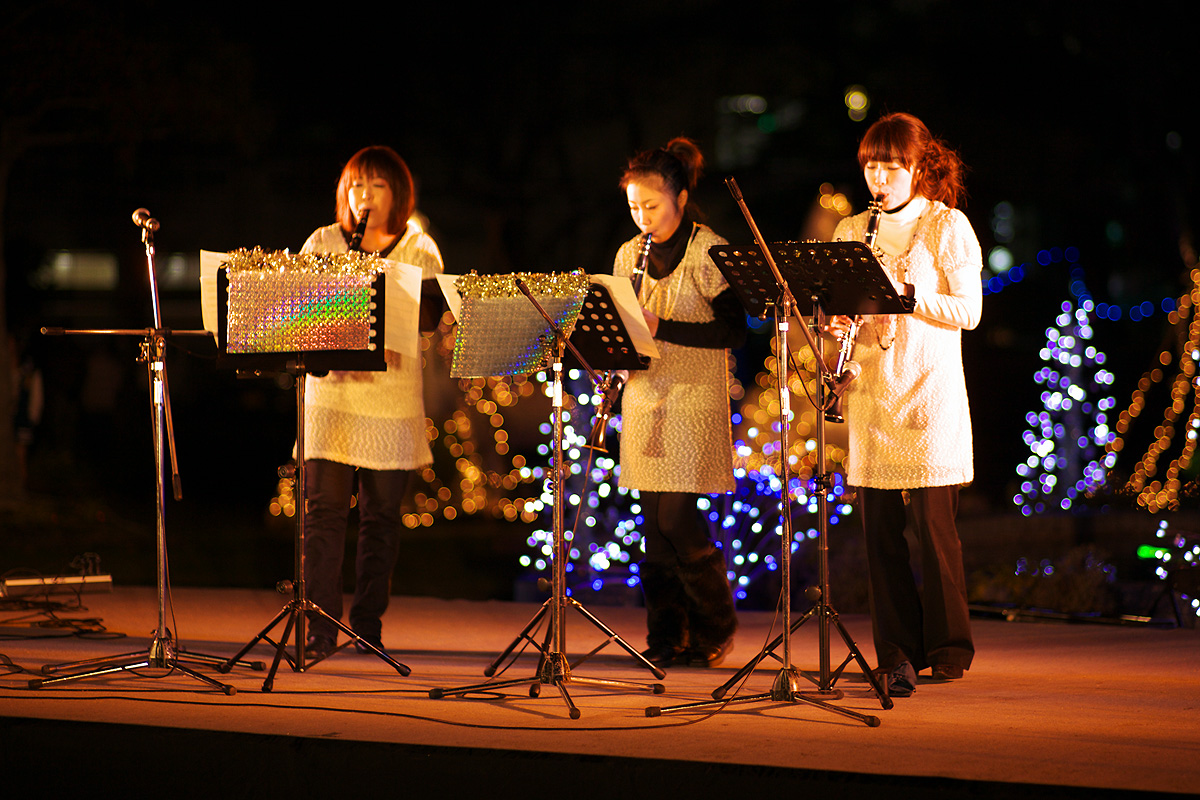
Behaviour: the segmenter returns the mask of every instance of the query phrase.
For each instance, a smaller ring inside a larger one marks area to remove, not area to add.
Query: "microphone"
[[[150,231],[156,231],[159,227],[159,222],[151,216],[150,212],[144,208],[139,208],[132,213],[132,221],[139,227],[144,228]]]

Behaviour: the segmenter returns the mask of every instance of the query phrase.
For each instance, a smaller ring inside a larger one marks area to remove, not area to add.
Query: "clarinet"
[[[633,287],[635,295],[640,299],[640,292],[644,276],[648,266],[649,258],[653,235],[648,231],[644,237],[639,255],[638,264],[632,278]]]
[[[597,411],[592,431],[585,446],[599,452],[607,452],[605,445],[605,437],[612,408],[621,393],[625,380],[618,371],[607,371],[597,389],[603,399]],[[638,260],[632,279],[635,296],[640,296],[641,287],[648,264],[653,234],[647,232],[642,242]]]
[[[349,244],[349,251],[361,251],[361,243],[364,236],[369,216],[370,216],[370,209],[365,209],[354,230],[351,236]]]
[[[847,385],[857,376],[857,365],[853,368],[849,368],[852,361],[857,337],[862,321],[861,317],[853,317],[847,332],[839,339],[839,354],[831,376],[832,387],[837,387],[830,394],[830,398],[825,410],[825,419],[831,422],[840,423],[845,421],[841,409],[842,393]],[[874,252],[882,210],[881,200],[877,197],[870,202],[868,208],[869,214],[863,242]],[[848,378],[846,374],[848,367],[852,373]]]

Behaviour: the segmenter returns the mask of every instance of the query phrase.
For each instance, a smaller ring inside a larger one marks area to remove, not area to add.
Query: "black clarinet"
[[[638,265],[632,278],[632,282],[635,295],[640,299],[640,292],[643,281],[648,265],[653,235],[647,231],[642,243],[638,261]]]
[[[361,243],[364,236],[368,220],[370,213],[370,209],[365,209],[362,214],[350,238],[349,247],[349,251],[361,251]]]
[[[858,376],[853,370],[858,367],[856,363],[853,368],[847,366],[852,362],[857,336],[863,320],[859,317],[853,317],[847,332],[840,338],[838,359],[830,377],[831,391],[824,413],[825,420],[836,423],[845,422],[842,410],[842,393],[848,383]],[[882,211],[881,198],[877,197],[870,202],[868,207],[869,215],[863,242],[874,252]],[[847,369],[852,369],[853,375],[846,376]]]

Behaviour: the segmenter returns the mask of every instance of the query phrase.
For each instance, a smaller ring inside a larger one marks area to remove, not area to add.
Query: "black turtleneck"
[[[711,302],[714,319],[708,322],[684,322],[661,318],[654,338],[685,346],[716,349],[736,349],[744,344],[746,337],[746,316],[740,301],[732,288],[728,287]],[[669,276],[681,263],[696,226],[686,216],[673,235],[663,242],[652,242],[647,272],[652,279],[661,280]]]

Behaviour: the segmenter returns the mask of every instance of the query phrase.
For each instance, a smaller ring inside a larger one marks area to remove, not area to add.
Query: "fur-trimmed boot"
[[[641,581],[647,614],[647,649],[642,653],[645,658],[660,669],[677,664],[687,663],[688,625],[687,599],[683,583],[674,567],[658,563],[642,562],[640,570]]]
[[[699,557],[680,564],[679,573],[688,601],[687,610],[689,638],[688,665],[696,667],[711,667],[720,664],[732,648],[734,633],[737,627],[737,618],[723,554],[713,547]]]

